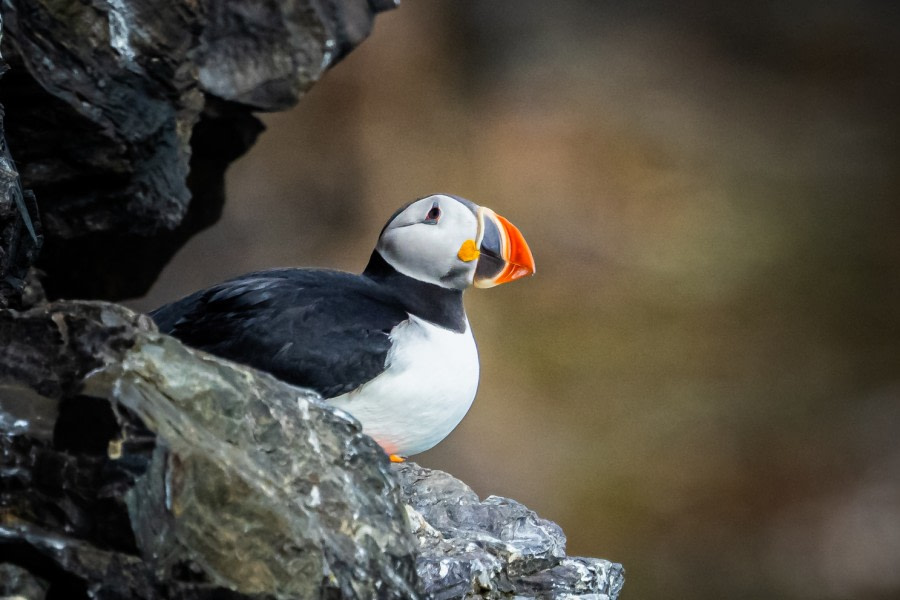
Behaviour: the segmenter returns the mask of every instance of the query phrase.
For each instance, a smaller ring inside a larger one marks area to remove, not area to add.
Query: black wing
[[[178,338],[188,345],[268,372],[289,383],[314,389],[327,398],[340,395],[356,388],[383,372],[390,344],[389,333],[399,323],[409,318],[408,314],[376,283],[366,277],[340,272],[309,269],[286,269],[249,274],[198,292],[150,313],[161,330]]]

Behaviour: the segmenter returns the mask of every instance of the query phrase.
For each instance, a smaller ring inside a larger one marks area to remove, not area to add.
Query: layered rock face
[[[0,528],[3,558],[53,585],[99,597],[211,597],[225,589],[251,597],[409,597],[417,592],[413,546],[397,487],[382,450],[352,422],[319,403],[314,396],[257,373],[191,351],[173,339],[155,334],[151,320],[111,304],[49,304],[23,314],[0,315],[0,384],[4,485],[2,496],[5,517]]]
[[[622,566],[597,559],[567,558],[561,529],[512,500],[491,497],[481,501],[466,485],[446,474],[409,464],[394,466],[352,418],[323,403],[319,397],[262,373],[192,350],[158,332],[149,318],[105,301],[47,302],[33,266],[39,258],[49,296],[121,298],[143,293],[174,251],[194,233],[217,219],[224,198],[222,178],[226,166],[252,144],[261,127],[250,111],[284,109],[369,32],[375,13],[396,4],[390,0],[266,0],[262,2],[121,0],[7,0],[2,6],[2,54],[12,67],[0,82],[9,146],[0,134],[0,597],[33,599],[408,598],[616,598],[623,581]]]
[[[393,598],[616,597],[623,583],[622,566],[602,560],[566,557],[563,531],[513,500],[491,497],[481,501],[466,485],[447,474],[408,463],[392,467],[383,452],[352,420],[313,395],[263,374],[184,347],[177,340],[157,333],[150,319],[113,304],[94,302],[47,303],[24,312],[0,311],[0,440],[3,480],[0,527],[1,594],[27,597],[168,598]]]
[[[507,498],[491,496],[482,501],[466,484],[446,473],[423,468],[412,462],[393,466],[418,544],[417,571],[428,597],[439,599],[470,597],[494,598],[515,597],[615,599],[625,582],[623,565],[596,558],[567,557],[565,553],[566,538],[558,525],[542,518],[522,504]]]
[[[9,0],[3,3],[2,56],[11,67],[0,84],[0,100],[7,112],[6,135],[18,164],[24,187],[33,190],[40,202],[46,241],[40,259],[48,294],[53,297],[118,299],[143,295],[169,259],[192,235],[218,220],[224,200],[225,168],[252,145],[263,126],[251,113],[286,109],[370,32],[376,12],[396,6],[392,0],[267,0],[248,2],[221,0],[111,0],[107,2],[83,2],[72,0]]]

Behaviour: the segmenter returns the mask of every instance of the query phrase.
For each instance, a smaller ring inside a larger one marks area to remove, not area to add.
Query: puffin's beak
[[[478,212],[480,230],[479,234],[480,240],[478,261],[474,278],[474,286],[482,288],[488,288],[515,280],[535,273],[535,266],[532,254],[520,231],[506,219],[489,209],[481,207]]]

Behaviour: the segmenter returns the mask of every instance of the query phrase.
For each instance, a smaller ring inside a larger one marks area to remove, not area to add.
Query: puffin
[[[395,463],[430,449],[446,437],[462,420],[475,399],[480,374],[478,351],[463,304],[463,292],[471,287],[489,288],[535,274],[534,256],[518,228],[492,210],[455,195],[433,194],[410,202],[395,212],[382,230],[365,269],[359,274],[316,268],[282,268],[249,273],[196,292],[149,313],[161,331],[192,347],[264,371],[290,384],[314,390],[329,403],[354,417]]]

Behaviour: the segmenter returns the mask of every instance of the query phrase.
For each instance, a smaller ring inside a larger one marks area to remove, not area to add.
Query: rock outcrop
[[[267,0],[247,3],[222,0],[6,0],[2,7],[2,55],[13,66],[0,83],[8,145],[0,135],[0,596],[30,599],[394,598],[616,598],[623,581],[622,566],[597,559],[568,558],[561,529],[512,500],[490,497],[482,501],[462,482],[411,463],[395,467],[352,418],[333,409],[316,396],[266,375],[190,349],[158,332],[150,319],[109,302],[47,302],[31,268],[40,251],[50,296],[123,298],[144,292],[174,251],[195,232],[216,220],[222,206],[224,168],[252,144],[261,127],[250,111],[284,109],[369,32],[375,12],[395,6],[394,0]]]
[[[622,566],[598,559],[566,558],[562,530],[514,501],[493,496],[482,501],[462,482],[411,463],[392,467],[383,452],[352,420],[308,393],[266,375],[190,349],[156,331],[152,321],[117,305],[97,302],[61,302],[42,305],[23,312],[0,310],[0,508],[0,595],[79,598],[407,598],[616,597],[623,581]]]
[[[224,200],[224,170],[253,144],[262,127],[252,111],[286,109],[370,32],[376,12],[395,6],[392,0],[267,0],[241,3],[224,0],[111,0],[103,3],[68,0],[8,0],[2,4],[2,54],[11,67],[0,85],[0,101],[7,110],[7,139],[19,164],[24,187],[35,192],[41,206],[46,240],[39,264],[46,273],[45,286],[50,297],[118,299],[143,295],[172,255],[189,237],[217,220]]]
[[[43,242],[42,228],[35,198],[31,191],[23,190],[18,170],[4,135],[4,109],[0,105],[0,308],[19,305],[29,277],[29,270],[36,260]],[[0,57],[0,77],[9,69]],[[2,19],[0,19],[0,34],[2,34]]]
[[[428,596],[437,600],[466,597],[505,598],[616,598],[624,583],[624,570],[621,564],[594,558],[567,557],[565,551],[566,539],[559,525],[541,518],[522,504],[507,498],[491,496],[482,501],[466,484],[446,473],[420,467],[413,462],[393,466],[401,485],[401,498],[406,504],[412,528],[418,542],[417,571]]]
[[[68,594],[144,598],[207,598],[228,589],[252,597],[410,597],[415,595],[414,545],[407,527],[405,511],[384,453],[352,422],[319,403],[314,396],[271,378],[190,350],[171,338],[154,333],[151,320],[110,303],[49,304],[24,313],[0,313],[0,419],[4,485],[0,497],[0,562],[12,562]]]

